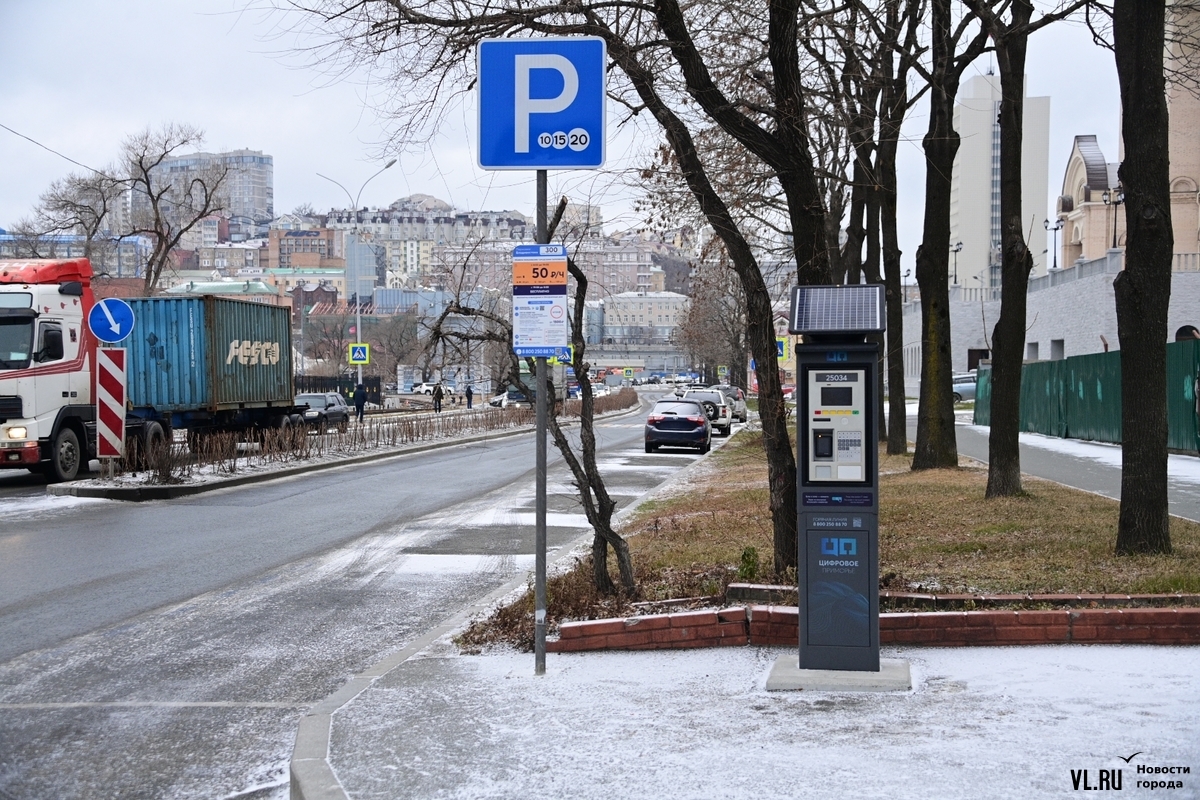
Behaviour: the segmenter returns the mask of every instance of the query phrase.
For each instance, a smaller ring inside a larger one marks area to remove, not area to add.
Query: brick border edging
[[[1184,645],[1200,643],[1200,608],[1157,608],[1149,609],[1088,609],[1049,611],[978,611],[880,614],[880,643],[946,646],[1015,645],[1077,643]],[[562,623],[557,640],[547,641],[548,652],[574,652],[604,650],[639,650],[752,645],[798,645],[799,611],[795,606],[751,606],[626,618]]]

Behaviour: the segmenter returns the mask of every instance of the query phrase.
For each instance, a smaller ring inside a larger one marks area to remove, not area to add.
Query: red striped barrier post
[[[109,476],[114,474],[113,459],[124,456],[126,389],[127,385],[126,352],[124,348],[102,348],[97,348],[97,386],[96,401],[97,439],[97,457],[108,460]]]

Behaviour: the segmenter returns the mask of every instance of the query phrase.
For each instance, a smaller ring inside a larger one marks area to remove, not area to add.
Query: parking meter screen
[[[853,387],[821,387],[820,391],[821,397],[821,406],[849,407],[853,405]]]

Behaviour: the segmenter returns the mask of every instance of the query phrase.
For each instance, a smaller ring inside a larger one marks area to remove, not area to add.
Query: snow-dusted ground
[[[1055,646],[1016,648],[885,648],[884,655],[911,661],[914,691],[888,694],[766,693],[764,683],[775,659],[794,649],[750,647],[632,653],[549,654],[546,676],[533,676],[533,655],[505,652],[480,656],[456,656],[444,642],[396,668],[334,716],[330,761],[351,798],[817,798],[1018,798],[1073,797],[1072,770],[1086,770],[1094,787],[1102,770],[1122,770],[1123,796],[1200,797],[1200,648],[1131,646]],[[1153,791],[1136,787],[1138,765],[1191,767],[1182,789]]]
[[[1020,444],[1063,454],[1077,458],[1093,460],[1104,465],[1120,469],[1122,465],[1122,450],[1120,445],[1058,438],[1034,433],[1021,433]],[[1168,459],[1168,475],[1170,479],[1189,483],[1200,484],[1200,459],[1193,455],[1169,454]],[[987,434],[988,427],[971,425],[971,429]]]

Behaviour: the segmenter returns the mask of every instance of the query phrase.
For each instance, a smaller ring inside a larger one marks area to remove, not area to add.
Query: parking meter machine
[[[796,346],[797,396],[799,659],[800,669],[879,671],[878,578],[878,478],[876,418],[879,346],[866,341],[867,334],[882,332],[885,328],[884,287],[877,285],[795,287],[791,296],[790,333],[802,335],[804,341]]]

